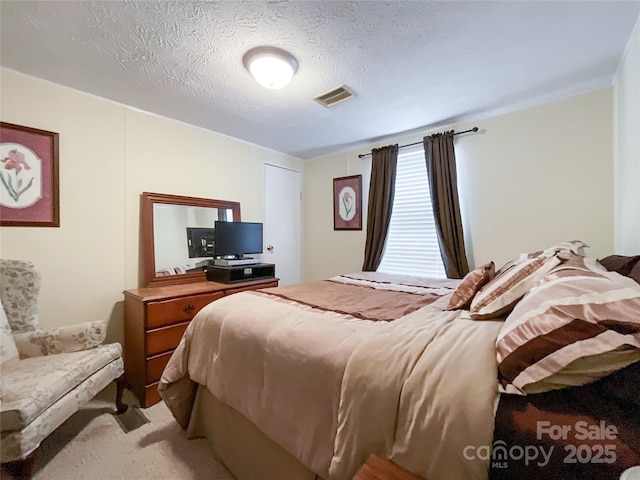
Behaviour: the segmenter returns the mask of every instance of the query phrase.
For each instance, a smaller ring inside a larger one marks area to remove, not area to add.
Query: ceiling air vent
[[[337,104],[355,97],[355,93],[348,88],[344,84],[337,87],[315,97],[313,99],[322,105],[328,108],[333,106]]]

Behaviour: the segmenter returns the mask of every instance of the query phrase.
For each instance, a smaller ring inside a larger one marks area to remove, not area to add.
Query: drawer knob
[[[183,308],[183,311],[187,314],[191,313],[195,308],[193,305],[189,304]]]

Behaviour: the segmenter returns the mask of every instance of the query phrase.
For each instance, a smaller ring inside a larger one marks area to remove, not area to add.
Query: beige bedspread
[[[213,302],[194,318],[164,372],[158,390],[182,427],[188,425],[196,384],[203,384],[219,399],[234,408],[315,473],[326,479],[350,479],[371,453],[380,454],[429,479],[487,479],[488,462],[465,454],[465,446],[491,445],[497,388],[494,343],[500,327],[500,322],[476,322],[460,318],[460,313],[442,311],[456,281],[442,280],[423,281],[409,277],[395,277],[374,273],[359,273],[306,284],[236,294]]]

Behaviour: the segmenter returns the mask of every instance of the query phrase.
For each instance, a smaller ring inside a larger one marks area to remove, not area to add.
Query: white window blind
[[[442,278],[446,278],[438,244],[432,208],[423,145],[412,146],[399,151],[398,158],[393,208],[383,256],[377,271],[387,273],[415,275]]]

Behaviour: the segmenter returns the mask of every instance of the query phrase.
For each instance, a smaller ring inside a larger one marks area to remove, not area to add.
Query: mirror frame
[[[231,209],[234,221],[241,221],[240,204],[239,202],[166,194],[143,192],[141,196],[141,234],[144,268],[144,286],[151,287],[189,283],[206,280],[206,272],[197,272],[165,276],[155,276],[154,218],[154,204],[162,204]]]

